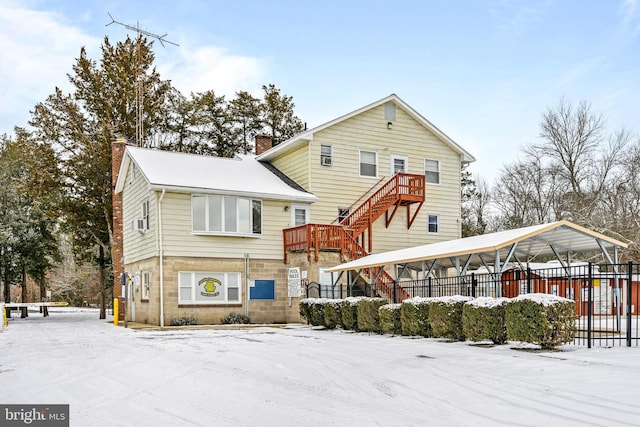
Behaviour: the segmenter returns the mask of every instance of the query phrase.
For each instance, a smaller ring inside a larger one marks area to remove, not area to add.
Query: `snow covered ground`
[[[269,328],[218,330],[136,331],[115,326],[99,318],[96,310],[53,310],[47,319],[33,312],[28,319],[12,319],[0,335],[0,404],[70,404],[71,426],[514,426],[640,426],[640,410],[637,391],[640,384],[640,347],[593,348],[566,346],[559,352],[532,352],[515,343],[490,348],[433,339],[396,337],[314,329],[302,324],[281,329]]]

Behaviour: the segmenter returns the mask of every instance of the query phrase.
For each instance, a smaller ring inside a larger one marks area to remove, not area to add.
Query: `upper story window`
[[[330,145],[321,145],[320,149],[320,153],[321,165],[324,166],[331,166],[332,164],[332,146]]]
[[[361,150],[360,153],[360,176],[377,177],[377,152]]]
[[[439,216],[434,214],[429,214],[428,217],[428,233],[438,233],[439,231]]]
[[[149,200],[148,199],[142,202],[141,207],[140,216],[134,219],[132,225],[132,229],[143,233],[149,230],[149,226],[150,210]]]
[[[261,234],[262,219],[262,206],[260,200],[232,196],[212,195],[192,195],[192,229],[194,233],[230,234],[251,235],[257,235]]]
[[[425,177],[426,183],[436,184],[440,184],[440,164],[438,160],[425,159]]]

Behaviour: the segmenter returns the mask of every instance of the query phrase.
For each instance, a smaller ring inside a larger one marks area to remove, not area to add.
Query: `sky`
[[[184,94],[212,90],[230,99],[241,89],[260,97],[262,85],[272,83],[293,98],[297,115],[312,128],[394,93],[477,158],[470,171],[491,183],[504,165],[516,161],[525,145],[537,142],[542,114],[563,99],[574,105],[584,101],[605,118],[609,133],[622,127],[639,132],[637,109],[640,92],[640,8],[637,0],[453,0],[449,1],[397,0],[253,1],[188,0],[184,1],[64,0],[0,0],[0,133],[12,134],[14,126],[27,126],[32,108],[59,87],[69,90],[67,75],[84,45],[92,58],[100,59],[100,46],[106,35],[112,43],[136,34],[119,24],[108,25],[110,13],[116,21],[161,36],[177,45],[155,46],[157,70]]]
[[[116,327],[107,320],[98,320],[98,310],[51,308],[47,318],[34,311],[25,319],[12,317],[4,331],[0,325],[0,405],[69,404],[71,426],[111,427],[116,426],[225,426],[304,427],[346,426],[531,427],[637,426],[640,415],[637,394],[640,372],[640,347],[577,346],[564,344],[559,351],[535,351],[531,345],[513,342],[496,347],[428,338],[417,338],[312,328],[305,325],[290,325],[285,328],[218,329],[196,330],[187,328],[170,331],[135,330]]]

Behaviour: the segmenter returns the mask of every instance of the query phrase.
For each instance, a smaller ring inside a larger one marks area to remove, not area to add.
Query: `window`
[[[360,150],[360,176],[377,177],[377,153],[375,152]]]
[[[321,165],[324,166],[331,166],[332,164],[332,146],[328,145],[321,145],[320,151],[321,161]]]
[[[149,200],[145,200],[142,204],[142,218],[144,222],[144,230],[148,230],[149,228]]]
[[[338,223],[342,223],[347,217],[350,213],[350,209],[348,208],[342,208],[338,207]]]
[[[261,215],[262,211],[261,206],[261,201],[252,199],[229,196],[213,195],[192,195],[192,231],[198,233],[240,234],[244,235],[261,234],[262,225]]]
[[[142,282],[141,284],[142,288],[142,292],[141,299],[144,300],[148,300],[149,298],[149,272],[142,272],[141,277]]]
[[[145,233],[149,228],[149,219],[150,215],[149,200],[145,200],[141,205],[140,216],[134,219],[132,223],[132,229],[141,233]]]
[[[428,232],[431,233],[438,233],[439,231],[439,215],[429,214],[428,217]]]
[[[309,207],[305,205],[292,205],[292,215],[291,222],[294,228],[295,227],[309,223]]]
[[[437,184],[441,183],[440,182],[439,160],[435,160],[425,159],[425,177],[426,183]]]
[[[395,155],[391,155],[391,177],[397,173],[406,173],[408,170],[408,160],[407,156]]]
[[[178,284],[179,290],[179,304],[210,304],[241,303],[241,298],[240,284],[241,282],[241,274],[233,272],[229,273],[213,272],[179,272]]]

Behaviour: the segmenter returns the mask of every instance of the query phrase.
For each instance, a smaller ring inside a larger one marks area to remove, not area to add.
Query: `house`
[[[324,268],[369,254],[460,237],[460,178],[463,165],[476,159],[394,94],[271,147],[269,137],[256,136],[256,156],[237,156],[232,159],[191,155],[131,147],[121,141],[114,143],[114,281],[123,270],[133,277],[127,304],[128,319],[167,326],[173,319],[193,318],[199,323],[220,323],[230,312],[244,314],[254,323],[300,321],[297,303],[303,283],[332,281]],[[384,271],[357,272],[362,285]]]

